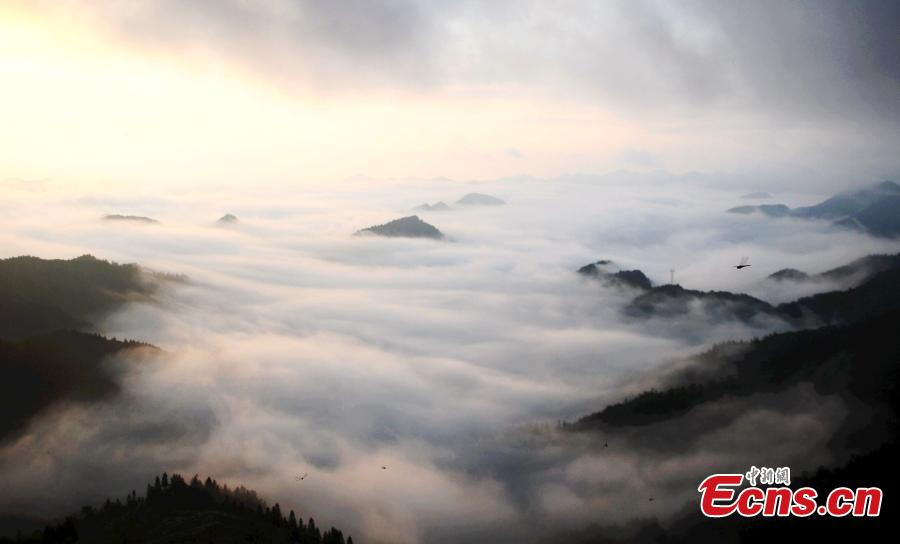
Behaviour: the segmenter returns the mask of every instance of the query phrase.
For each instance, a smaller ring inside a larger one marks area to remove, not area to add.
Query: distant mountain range
[[[490,195],[478,193],[469,193],[457,200],[455,204],[458,206],[493,206],[504,205],[506,202],[499,198]],[[442,200],[433,204],[424,203],[412,209],[413,211],[424,212],[432,212],[449,211],[453,209]]]
[[[458,205],[465,205],[469,206],[471,205],[492,206],[503,205],[506,203],[502,199],[489,195],[478,193],[469,193],[461,198],[455,203]]]
[[[648,277],[640,270],[620,270],[611,260],[600,260],[578,269],[580,275],[603,281],[606,285],[636,289],[643,291],[623,308],[623,313],[632,318],[645,319],[656,317],[667,318],[696,313],[711,322],[738,321],[754,325],[758,319],[775,318],[795,326],[802,326],[816,323],[820,325],[853,321],[866,312],[872,313],[876,307],[886,310],[900,309],[900,292],[891,288],[891,282],[900,282],[900,254],[894,255],[872,255],[858,259],[846,265],[812,276],[794,269],[783,269],[769,276],[773,281],[806,281],[822,279],[840,282],[844,287],[851,287],[850,291],[835,291],[802,298],[793,302],[775,305],[746,294],[723,291],[704,291],[685,288],[676,284],[653,286]]]
[[[440,201],[433,204],[424,203],[414,208],[414,211],[430,212],[445,211],[450,211],[452,208],[448,205],[442,201]]]
[[[356,235],[364,235],[368,234],[389,237],[401,237],[420,238],[443,239],[444,235],[435,227],[422,220],[417,216],[414,215],[394,220],[387,223],[362,229],[356,232]]]
[[[770,217],[786,217],[791,215],[791,210],[788,206],[781,204],[773,204],[771,205],[748,205],[735,207],[726,211],[730,213],[742,214],[761,213]]]
[[[110,214],[105,216],[102,218],[106,221],[132,222],[136,223],[153,224],[159,223],[157,220],[144,216],[128,215]]]
[[[900,285],[900,255],[890,256],[872,256],[822,274],[827,278],[845,277],[870,271],[857,286],[845,291],[835,291],[801,298],[793,302],[773,305],[749,295],[724,291],[703,291],[686,289],[678,285],[665,285],[652,288],[631,301],[623,310],[629,316],[638,318],[661,317],[672,317],[697,311],[713,322],[733,320],[752,323],[759,318],[777,318],[797,326],[813,323],[832,324],[851,322],[863,315],[871,315],[878,311],[900,311],[900,289],[893,289],[893,283]],[[879,267],[866,267],[866,263],[880,263]],[[783,272],[782,277],[796,272]]]
[[[737,320],[749,323],[762,316],[780,317],[776,308],[766,302],[745,294],[722,291],[703,291],[684,288],[676,284],[669,284],[655,287],[632,300],[623,310],[626,315],[637,318],[662,317],[672,317],[689,314],[694,311],[701,313],[707,320],[715,322],[722,321]]]
[[[782,204],[751,206],[740,206],[726,210],[731,213],[747,214],[752,213],[761,213],[770,217],[790,217],[808,219],[830,220],[834,226],[859,230],[879,237],[893,237],[900,234],[900,185],[892,181],[885,181],[864,189],[840,193],[814,206],[800,207],[792,209]]]
[[[610,260],[600,260],[584,266],[576,271],[581,275],[602,281],[605,285],[621,288],[625,287],[642,291],[622,309],[623,314],[633,318],[644,319],[655,317],[675,317],[699,311],[708,321],[722,321],[737,320],[750,323],[757,317],[764,316],[784,318],[775,307],[766,302],[745,294],[733,293],[725,291],[702,291],[684,288],[676,284],[667,284],[654,287],[650,279],[640,270],[621,270]]]
[[[782,269],[768,276],[768,279],[781,282],[789,281],[798,282],[827,280],[840,282],[848,286],[858,285],[878,273],[900,267],[900,254],[895,255],[871,255],[856,260],[846,265],[835,268],[819,274],[811,275],[799,270],[791,268]]]

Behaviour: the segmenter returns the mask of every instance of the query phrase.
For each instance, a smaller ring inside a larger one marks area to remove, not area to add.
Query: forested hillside
[[[147,485],[143,496],[132,490],[122,499],[107,500],[100,506],[86,506],[79,512],[30,535],[21,535],[16,539],[0,539],[0,544],[19,543],[63,544],[69,543],[114,544],[126,542],[134,544],[202,543],[219,544],[244,543],[299,544],[353,544],[352,536],[345,538],[341,530],[332,527],[324,531],[317,526],[313,517],[305,521],[292,510],[285,513],[278,503],[270,506],[253,491],[243,487],[229,488],[208,477],[203,482],[196,474],[189,482],[179,474],[164,474]]]

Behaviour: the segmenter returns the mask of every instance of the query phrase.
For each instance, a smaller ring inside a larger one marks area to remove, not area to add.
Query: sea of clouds
[[[592,523],[671,515],[696,493],[696,477],[729,466],[782,462],[810,468],[832,460],[825,444],[846,407],[803,386],[777,399],[736,399],[718,408],[740,414],[726,427],[709,424],[722,413],[693,413],[690,424],[714,429],[690,448],[679,452],[646,445],[679,430],[660,428],[658,437],[636,436],[602,449],[597,438],[561,432],[555,424],[596,411],[653,383],[654,370],[719,342],[788,329],[785,323],[712,322],[692,316],[671,320],[629,321],[619,311],[634,295],[576,275],[577,268],[599,259],[611,259],[624,269],[640,268],[656,283],[667,283],[673,268],[676,282],[693,289],[727,289],[778,302],[837,287],[820,283],[787,288],[764,279],[784,266],[817,273],[870,253],[899,251],[899,244],[830,228],[828,224],[723,213],[755,187],[734,188],[709,176],[673,176],[660,173],[462,183],[449,180],[355,181],[329,186],[192,190],[73,189],[57,184],[7,183],[1,208],[0,257],[26,254],[67,259],[84,253],[189,277],[187,282],[168,282],[154,303],[134,303],[101,324],[106,335],[144,340],[164,349],[158,360],[128,366],[125,392],[114,402],[60,406],[36,420],[25,435],[0,449],[1,510],[56,515],[143,487],[156,473],[178,471],[247,486],[324,526],[336,525],[362,542],[514,541]],[[490,193],[508,201],[501,207],[455,207],[453,211],[418,214],[446,234],[446,241],[353,237],[354,230],[407,215],[418,204],[443,200],[451,204],[468,192]],[[155,226],[100,221],[106,213],[145,215],[161,221]],[[792,206],[815,203],[828,195],[776,194],[776,200]],[[213,224],[225,212],[239,216],[239,224],[224,227]],[[745,255],[753,266],[739,272],[731,268]],[[762,426],[774,430],[764,436],[748,435]]]

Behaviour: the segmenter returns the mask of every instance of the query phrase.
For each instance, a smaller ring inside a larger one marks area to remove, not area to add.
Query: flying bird
[[[746,257],[742,257],[739,265],[736,265],[733,267],[739,270],[743,268],[751,266],[749,263],[749,258],[745,256]]]
[[[305,479],[308,475],[309,474],[305,473],[302,476],[298,476],[296,477],[297,481],[301,481]]]
[[[381,466],[381,468],[382,470],[386,470],[387,467],[385,466]]]

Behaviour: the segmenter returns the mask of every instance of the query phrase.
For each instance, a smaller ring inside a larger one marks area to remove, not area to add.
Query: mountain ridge
[[[429,224],[421,219],[417,215],[413,215],[390,221],[384,224],[376,225],[358,230],[355,235],[365,235],[369,234],[387,237],[426,238],[439,240],[444,238],[444,234],[434,226]]]
[[[863,231],[875,236],[888,238],[900,235],[900,213],[896,213],[900,206],[900,185],[892,181],[884,181],[859,190],[841,192],[815,205],[790,208],[783,204],[757,205],[744,205],[728,209],[727,212],[741,214],[761,213],[769,217],[789,217],[806,219],[830,220],[833,226]]]

